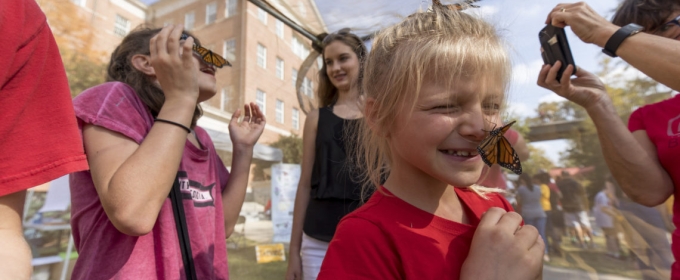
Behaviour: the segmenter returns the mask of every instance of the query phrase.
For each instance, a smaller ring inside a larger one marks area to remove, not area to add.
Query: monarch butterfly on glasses
[[[442,6],[450,10],[455,10],[459,11],[464,10],[469,7],[472,8],[480,8],[479,6],[475,5],[471,4],[482,0],[466,0],[462,3],[458,3],[446,5],[444,5],[439,1],[441,0],[433,0],[433,6]]]
[[[216,67],[221,68],[225,66],[232,66],[226,59],[219,55],[204,47],[197,44],[193,44],[192,49],[203,61]],[[188,39],[189,35],[185,34],[181,34],[180,40],[184,40]]]
[[[498,164],[502,167],[506,168],[518,175],[522,173],[522,167],[518,156],[511,144],[504,136],[505,132],[516,122],[514,121],[499,128],[491,130],[488,135],[477,148],[477,150],[484,162],[490,167],[494,164]]]

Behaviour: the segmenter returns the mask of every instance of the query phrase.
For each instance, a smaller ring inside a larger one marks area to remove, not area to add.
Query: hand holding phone
[[[556,61],[561,61],[561,66],[557,75],[557,80],[559,81],[568,65],[574,65],[574,73],[576,73],[576,66],[570,49],[564,29],[550,25],[548,25],[539,32],[539,40],[541,44],[541,53],[544,63],[547,64],[554,65]]]

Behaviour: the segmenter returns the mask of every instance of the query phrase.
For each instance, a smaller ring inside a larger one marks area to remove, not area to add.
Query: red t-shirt
[[[644,106],[634,111],[629,120],[628,127],[631,132],[639,130],[645,130],[650,140],[656,147],[659,161],[672,179],[675,187],[674,193],[675,197],[673,209],[673,222],[676,228],[672,235],[672,244],[671,248],[676,262],[672,266],[672,279],[680,279],[680,265],[676,260],[680,260],[680,200],[676,198],[680,196],[680,94],[672,98],[657,103]]]
[[[58,49],[43,13],[34,0],[2,0],[0,11],[0,33],[3,39],[0,47],[0,124],[0,196],[26,189],[57,178],[65,174],[87,169],[87,163],[78,131],[66,75]]]
[[[488,194],[488,201],[468,189],[460,188],[455,189],[463,205],[471,225],[463,224],[441,218],[415,207],[393,195],[383,187],[384,194],[377,190],[367,203],[342,219],[325,256],[318,279],[322,280],[333,279],[364,279],[368,280],[389,279],[458,279],[461,267],[468,254],[473,236],[482,214],[488,209],[493,206],[512,211],[510,204],[499,194]]]
[[[496,164],[492,165],[494,166],[489,167],[485,165],[482,172],[482,180],[478,184],[482,186],[499,188],[504,190],[508,188],[500,166]],[[515,145],[519,137],[519,133],[513,129],[509,129],[504,135],[511,145]]]

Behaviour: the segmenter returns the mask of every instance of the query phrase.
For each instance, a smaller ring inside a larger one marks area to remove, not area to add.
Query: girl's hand
[[[548,89],[569,100],[583,107],[587,110],[595,107],[599,105],[605,105],[605,107],[610,107],[611,101],[603,84],[597,76],[580,68],[576,74],[576,78],[570,79],[574,69],[574,65],[569,65],[565,70],[559,82],[556,79],[561,62],[557,61],[551,68],[550,65],[544,65],[539,74],[537,84],[542,87]]]
[[[572,30],[583,42],[596,44],[601,47],[605,45],[607,40],[620,28],[608,21],[583,2],[567,4],[559,4],[551,11],[545,23],[558,27],[564,28],[566,26],[570,26]]]
[[[249,104],[245,104],[243,110],[245,113],[243,120],[239,121],[241,114],[241,110],[236,110],[232,116],[229,125],[230,136],[235,150],[239,148],[252,148],[260,137],[264,129],[266,123],[266,119],[259,106],[252,102]]]
[[[199,88],[197,79],[198,65],[194,60],[192,48],[194,40],[191,36],[181,45],[179,39],[183,31],[183,25],[167,25],[160,32],[150,39],[151,66],[153,66],[156,77],[164,93],[166,101],[173,101],[177,100],[191,104],[193,108],[197,101],[199,94]]]
[[[287,269],[286,274],[285,280],[302,280],[302,271],[301,258],[299,254],[295,255],[291,254],[289,257],[289,261]]]

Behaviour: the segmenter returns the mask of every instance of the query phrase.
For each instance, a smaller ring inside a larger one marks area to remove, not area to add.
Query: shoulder
[[[0,28],[4,38],[8,38],[9,45],[15,45],[20,47],[26,44],[45,28],[47,27],[45,15],[35,1],[15,0],[3,0],[3,6],[0,10]],[[7,43],[3,40],[3,44]]]

